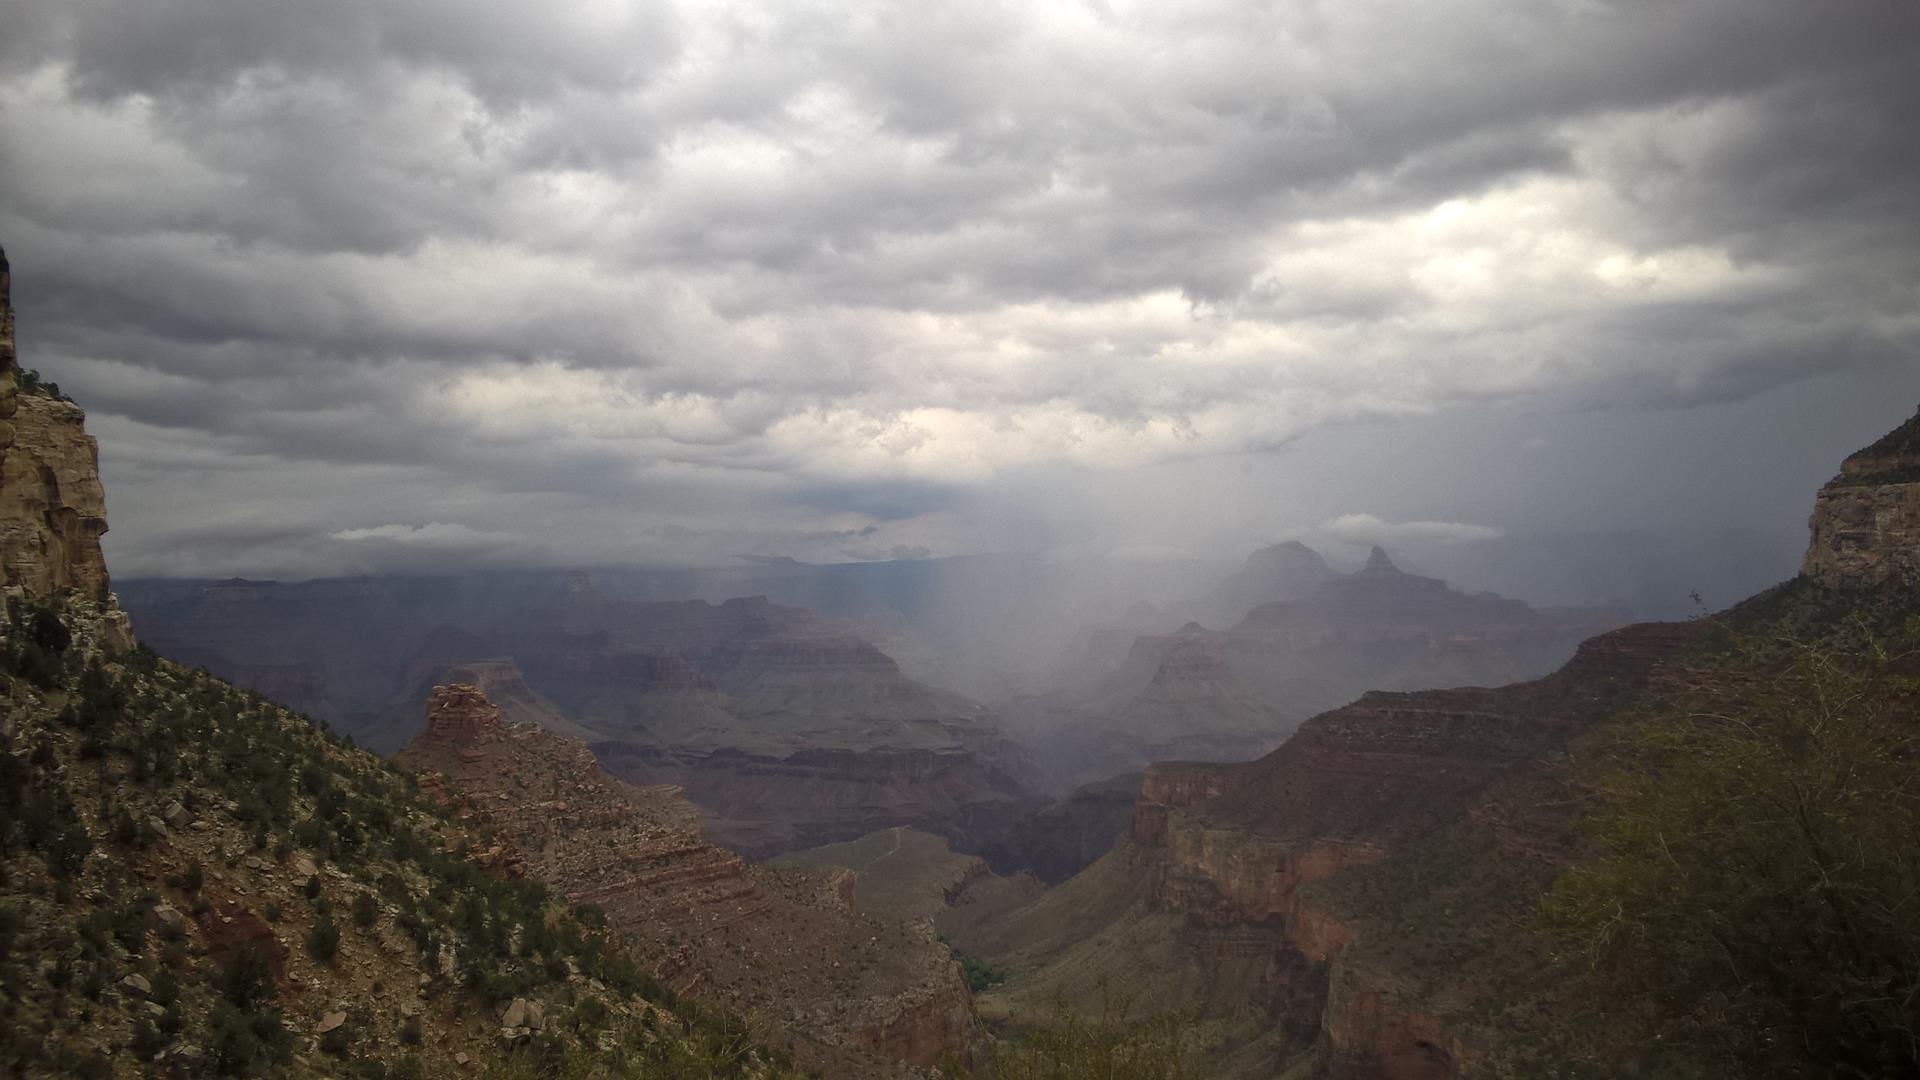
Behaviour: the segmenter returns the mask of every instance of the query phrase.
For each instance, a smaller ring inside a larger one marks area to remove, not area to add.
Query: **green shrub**
[[[1105,994],[1099,1014],[1091,1018],[1082,1017],[1058,1002],[1048,1022],[1022,1031],[1017,1037],[996,1044],[987,1063],[970,1074],[983,1080],[1183,1080],[1200,1075],[1193,1068],[1197,1040],[1189,1019],[1175,1013],[1136,1018],[1129,1000]]]
[[[1920,751],[1912,657],[1890,656],[1874,642],[1846,650],[1785,642],[1737,640],[1673,707],[1619,722],[1601,751],[1607,764],[1588,823],[1603,854],[1563,875],[1545,907],[1546,926],[1559,940],[1577,976],[1595,980],[1594,1001],[1634,1002],[1636,1008],[1606,1010],[1612,1024],[1683,1072],[1688,1068],[1755,1077],[1920,1075],[1916,1004],[1920,997]]]
[[[337,926],[330,915],[322,913],[316,920],[306,937],[306,944],[310,957],[323,964],[331,964],[338,950],[340,934]]]
[[[263,946],[253,941],[246,941],[235,947],[216,971],[215,987],[224,1000],[241,1009],[248,1009],[270,999],[275,993],[275,986],[270,962]]]
[[[285,1029],[279,1009],[247,1009],[222,999],[215,1002],[211,1013],[206,1049],[210,1063],[216,1073],[223,1076],[253,1076],[271,1071],[288,1057],[291,1045],[291,1034]]]

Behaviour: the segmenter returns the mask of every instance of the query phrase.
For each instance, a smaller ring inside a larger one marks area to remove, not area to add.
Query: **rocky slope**
[[[584,743],[509,721],[475,686],[457,684],[434,689],[426,731],[402,750],[398,761],[422,774],[421,789],[457,808],[462,819],[496,837],[498,848],[485,857],[545,883],[570,900],[600,906],[612,926],[632,936],[647,967],[672,989],[746,1014],[758,1034],[769,1040],[789,1039],[798,1060],[837,1076],[892,1076],[904,1065],[930,1065],[945,1053],[965,1054],[973,1034],[967,990],[952,959],[927,928],[864,913],[849,901],[850,878],[754,866],[704,839],[693,807],[672,787],[635,788],[601,771]]]
[[[1580,848],[1573,817],[1578,739],[1613,717],[1669,698],[1702,678],[1700,644],[1720,620],[1626,627],[1591,639],[1557,672],[1535,681],[1496,688],[1369,693],[1351,704],[1310,718],[1279,750],[1248,764],[1156,764],[1144,776],[1129,833],[1109,856],[1033,902],[990,921],[947,915],[947,928],[963,949],[993,957],[1016,976],[983,1002],[983,1010],[1017,1017],[1037,1015],[1054,996],[1092,1007],[1103,985],[1126,985],[1156,1000],[1195,1002],[1210,1043],[1212,1075],[1256,1077],[1298,1068],[1341,1080],[1425,1080],[1476,1075],[1516,1014],[1540,1008],[1552,988],[1524,984],[1544,971],[1546,946],[1532,936],[1539,897]],[[1874,594],[1901,613],[1920,609],[1906,582],[1914,550],[1904,519],[1916,425],[1911,424],[1857,457],[1819,499],[1806,577],[1754,602],[1768,617],[1813,629],[1834,624],[1835,586],[1878,585]],[[1405,612],[1414,594],[1457,608],[1430,584],[1405,588],[1380,560],[1348,587],[1392,598],[1388,611]]]
[[[465,1075],[543,1059],[579,1069],[646,1068],[774,1076],[777,1057],[756,1051],[726,1018],[689,1007],[628,959],[625,944],[531,882],[504,877],[475,834],[414,794],[402,776],[368,752],[351,749],[259,697],[139,652],[110,655],[77,644],[100,638],[93,617],[70,608],[64,619],[76,643],[64,651],[65,677],[38,681],[13,672],[3,679],[7,716],[0,754],[0,963],[5,972],[0,1072],[22,1076]],[[11,626],[7,643],[41,633],[30,624]]]
[[[982,858],[954,852],[941,837],[905,828],[892,828],[849,841],[787,854],[774,861],[773,865],[852,874],[851,901],[855,908],[881,918],[906,923],[932,923],[951,907],[981,903],[994,894],[1010,894],[1024,899],[1038,892],[1031,881],[999,879]]]

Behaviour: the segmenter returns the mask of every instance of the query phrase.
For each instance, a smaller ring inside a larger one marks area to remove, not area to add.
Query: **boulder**
[[[187,920],[185,916],[175,908],[163,903],[155,906],[152,911],[154,922],[164,934],[171,935],[185,932]]]
[[[501,1019],[502,1028],[526,1028],[530,1030],[540,1030],[543,1025],[543,1007],[537,1002],[522,998],[515,998],[503,1013]]]

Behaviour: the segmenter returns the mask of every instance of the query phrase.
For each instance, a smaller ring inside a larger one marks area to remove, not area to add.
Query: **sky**
[[[116,574],[292,576],[528,564],[721,562],[746,554],[832,561],[1019,550],[1070,558],[1235,558],[1263,542],[1302,537],[1344,559],[1379,541],[1473,584],[1600,601],[1628,587],[1521,572],[1545,548],[1692,566],[1722,592],[1791,574],[1815,485],[1920,403],[1920,5],[1900,0],[1316,0],[923,4],[441,0],[0,0],[0,239],[13,263],[21,356],[83,403],[102,448]]]

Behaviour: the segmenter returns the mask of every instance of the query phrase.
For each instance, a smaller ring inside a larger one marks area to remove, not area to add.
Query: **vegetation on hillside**
[[[1914,651],[1920,624],[1872,627],[1858,610],[1809,641],[1805,617],[1731,620],[1716,655],[1700,665],[1690,687],[1663,706],[1623,718],[1606,732],[1593,753],[1601,770],[1587,822],[1598,852],[1562,877],[1546,902],[1545,926],[1561,945],[1567,966],[1608,1003],[1605,1038],[1572,1030],[1554,1051],[1570,1071],[1613,1075],[1622,1045],[1637,1045],[1639,1076],[1920,1076],[1920,679]],[[1804,617],[1805,606],[1770,602],[1769,608]]]
[[[1135,1011],[1132,999],[1107,993],[1097,1014],[1090,1017],[1073,1011],[1060,1001],[1047,1019],[993,1044],[985,1062],[968,1074],[976,1080],[1185,1080],[1202,1075],[1197,1069],[1198,1042],[1190,1018],[1177,1013],[1143,1015]]]
[[[504,1076],[640,1075],[670,1077],[786,1075],[785,1056],[755,1047],[739,1021],[681,999],[636,967],[595,910],[564,905],[536,882],[500,877],[467,856],[472,836],[417,794],[408,775],[250,693],[140,651],[112,659],[80,653],[85,634],[72,612],[16,600],[9,605],[0,660],[0,922],[0,1073],[89,1076],[320,1075],[403,1077],[444,1073],[457,1053]],[[518,999],[529,1019],[503,1031],[502,1009]]]
[[[962,968],[963,976],[971,993],[980,994],[1006,981],[1006,972],[986,960],[963,953],[943,934],[936,934],[937,938],[949,951]]]

